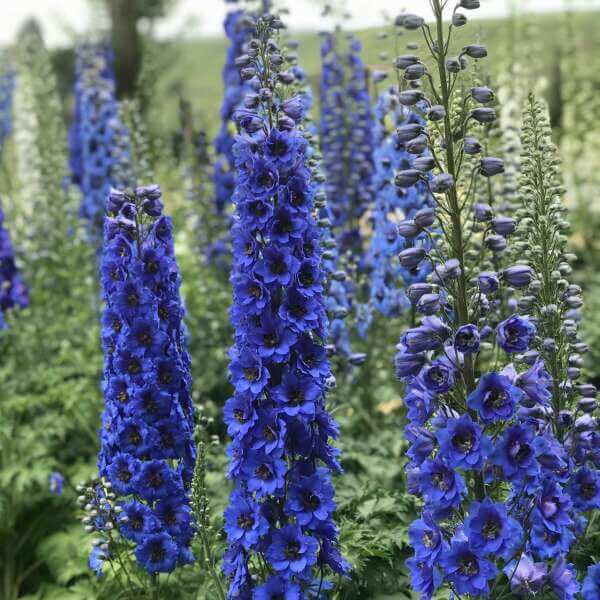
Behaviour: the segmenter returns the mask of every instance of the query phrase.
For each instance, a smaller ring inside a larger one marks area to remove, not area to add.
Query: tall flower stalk
[[[119,189],[130,183],[126,180],[124,164],[129,158],[129,152],[121,140],[127,136],[119,117],[119,110],[115,95],[115,78],[113,68],[112,48],[105,44],[82,44],[78,47],[75,90],[75,110],[74,119],[69,132],[70,154],[70,164],[74,182],[80,186],[82,193],[81,216],[88,222],[90,234],[95,244],[99,244],[101,239],[106,197],[112,187]]]
[[[105,408],[100,435],[101,445],[98,461],[101,483],[87,500],[101,514],[88,525],[107,537],[101,560],[118,561],[132,549],[138,565],[147,572],[153,589],[159,585],[157,573],[170,573],[179,565],[191,562],[193,558],[189,546],[193,533],[189,493],[197,453],[193,442],[194,414],[191,398],[190,360],[186,349],[182,302],[179,295],[179,277],[174,255],[172,222],[163,214],[160,187],[153,185],[137,188],[132,195],[113,190],[107,203],[102,261],[102,282],[106,308],[102,318],[103,328],[102,339],[105,356],[104,383]],[[109,489],[114,502],[107,503],[103,489]]]
[[[470,59],[483,59],[488,51],[478,43],[465,46],[456,59],[449,55],[452,30],[468,21],[459,8],[476,9],[479,1],[462,0],[452,13],[452,24],[446,31],[442,20],[445,3],[431,0],[436,19],[433,30],[414,14],[400,17],[406,29],[421,29],[437,70],[437,81],[419,58],[407,55],[398,59],[408,86],[400,95],[408,102],[427,100],[429,127],[401,126],[397,132],[412,147],[428,146],[434,162],[426,170],[435,174],[428,183],[436,199],[437,223],[441,232],[434,247],[405,249],[399,254],[400,264],[415,266],[427,259],[434,267],[428,283],[412,285],[407,294],[423,317],[420,325],[403,333],[396,359],[397,373],[407,384],[408,487],[425,500],[421,517],[410,526],[409,536],[416,555],[408,561],[414,588],[427,599],[443,584],[457,597],[527,597],[548,592],[562,598],[574,598],[580,587],[569,553],[577,536],[583,534],[586,513],[600,506],[600,482],[591,442],[596,434],[594,387],[577,384],[584,345],[577,338],[581,289],[567,282],[572,257],[567,254],[560,181],[545,108],[531,98],[526,108],[522,138],[520,228],[514,218],[496,213],[498,207],[476,202],[478,181],[504,172],[502,160],[492,157],[475,158],[483,149],[472,122],[484,125],[494,122],[493,91],[478,84],[465,93],[458,82]],[[519,256],[518,262],[497,273],[484,268],[499,261],[512,234],[518,236],[512,256]],[[424,180],[420,168],[400,170],[396,180],[408,184]],[[414,81],[428,80],[428,96]]]
[[[340,471],[336,450],[329,443],[337,435],[337,427],[325,407],[325,393],[332,380],[324,345],[328,333],[323,294],[324,274],[319,229],[315,220],[313,198],[317,185],[311,180],[306,143],[302,127],[306,106],[305,98],[294,90],[295,77],[292,69],[285,69],[286,56],[278,41],[278,31],[284,26],[277,16],[263,15],[256,20],[254,36],[238,60],[242,76],[253,87],[234,116],[242,132],[233,147],[238,171],[235,195],[236,215],[232,230],[234,252],[232,321],[236,331],[230,371],[235,392],[224,408],[228,431],[232,437],[230,475],[236,484],[224,517],[229,546],[223,565],[229,580],[229,597],[270,598],[280,593],[293,597],[321,597],[329,573],[347,573],[348,567],[337,550],[337,528],[332,518],[335,507],[331,473]]]

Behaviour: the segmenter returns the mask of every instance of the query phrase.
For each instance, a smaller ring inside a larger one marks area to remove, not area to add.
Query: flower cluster
[[[15,84],[15,73],[6,65],[0,65],[0,152],[12,130],[12,112],[13,92]]]
[[[27,288],[16,266],[14,252],[9,233],[4,224],[4,213],[0,204],[0,328],[5,327],[4,316],[6,311],[16,307],[20,308],[24,308],[28,306],[29,300]]]
[[[214,165],[213,180],[215,191],[215,206],[218,213],[222,213],[230,203],[235,186],[235,169],[233,151],[234,137],[231,131],[231,124],[234,113],[241,103],[247,90],[247,86],[242,79],[235,61],[242,52],[243,45],[250,39],[251,33],[248,17],[244,9],[237,9],[227,13],[224,23],[225,36],[230,40],[230,45],[227,51],[225,64],[222,71],[222,78],[224,86],[224,94],[221,109],[221,125],[217,136],[214,141],[215,150],[219,156]]]
[[[415,555],[408,561],[414,589],[428,600],[442,584],[456,596],[482,597],[531,596],[548,592],[566,600],[574,599],[580,588],[575,570],[568,557],[575,539],[585,531],[587,512],[600,507],[600,473],[597,468],[594,386],[577,384],[584,346],[577,337],[581,290],[565,280],[571,270],[565,244],[559,181],[545,110],[532,99],[526,108],[522,140],[520,221],[497,212],[499,207],[476,202],[478,185],[505,171],[501,159],[482,155],[484,145],[476,138],[477,124],[485,126],[495,120],[493,90],[477,85],[465,93],[458,82],[470,59],[482,59],[488,54],[484,46],[470,43],[452,58],[442,22],[444,2],[432,0],[437,26],[434,33],[419,16],[404,14],[398,20],[407,30],[421,30],[440,78],[439,85],[431,85],[427,97],[419,82],[424,78],[434,81],[424,62],[412,54],[395,59],[405,84],[399,101],[410,106],[426,103],[427,132],[421,122],[401,124],[396,133],[411,154],[428,149],[431,156],[397,172],[396,183],[406,187],[425,181],[435,197],[435,221],[421,228],[440,228],[435,247],[419,245],[401,250],[398,261],[406,268],[416,268],[427,260],[433,267],[427,281],[411,285],[406,293],[422,321],[402,334],[396,359],[396,373],[406,386],[409,489],[423,498],[423,514],[408,530]],[[452,15],[453,26],[463,26],[467,20],[461,9],[478,8],[479,1],[460,0]],[[592,568],[586,582],[590,598],[597,598],[598,577]],[[512,236],[514,253],[504,252]],[[514,255],[520,258],[514,265],[506,262]]]
[[[375,170],[374,178],[375,200],[373,215],[373,235],[369,252],[369,260],[371,271],[370,301],[371,307],[387,317],[399,315],[409,304],[403,289],[414,283],[424,282],[431,269],[426,261],[413,268],[405,268],[394,259],[399,252],[413,246],[430,247],[430,240],[424,228],[431,225],[434,219],[433,200],[424,180],[411,187],[395,186],[394,175],[397,171],[412,168],[432,159],[424,153],[419,154],[407,152],[406,142],[400,140],[395,129],[403,125],[424,126],[424,121],[416,112],[410,111],[400,103],[398,88],[392,86],[378,97],[376,112],[382,135],[374,154]],[[386,131],[391,127],[395,128],[390,134]]]
[[[328,442],[337,435],[337,427],[325,407],[325,393],[332,379],[324,344],[328,330],[323,295],[324,289],[323,252],[313,206],[318,183],[312,180],[307,158],[309,151],[302,127],[307,102],[295,88],[295,69],[285,69],[287,59],[276,38],[282,24],[277,16],[263,15],[255,21],[255,36],[245,45],[245,53],[237,58],[242,76],[252,87],[234,116],[243,133],[235,139],[234,151],[238,173],[235,193],[236,217],[231,231],[234,251],[232,322],[235,328],[235,345],[231,351],[231,379],[235,392],[225,405],[225,418],[231,438],[229,475],[236,482],[224,520],[229,543],[223,566],[230,582],[229,596],[266,598],[282,595],[292,598],[321,597],[327,570],[346,574],[348,566],[337,551],[337,528],[332,518],[335,507],[331,473],[340,471],[336,450]]]
[[[89,222],[91,235],[97,243],[101,239],[105,200],[111,188],[121,189],[131,182],[124,180],[124,172],[120,163],[127,160],[128,148],[123,148],[122,138],[128,138],[118,117],[119,110],[115,95],[115,79],[112,65],[113,61],[112,50],[107,44],[83,44],[78,47],[75,89],[75,100],[74,119],[69,132],[70,160],[73,181],[81,187],[82,195],[81,216]]]
[[[326,193],[330,199],[334,226],[340,233],[341,251],[349,251],[360,257],[362,250],[360,220],[373,201],[374,192],[372,182],[374,167],[373,158],[374,144],[374,125],[368,86],[367,69],[360,55],[362,49],[360,41],[349,36],[346,49],[341,48],[341,31],[325,35],[321,48],[322,66],[321,93],[321,120],[320,129],[324,168],[326,176]]]
[[[102,260],[102,282],[106,307],[102,319],[102,342],[105,355],[104,383],[105,409],[102,420],[101,445],[98,461],[99,473],[119,500],[121,511],[116,524],[122,537],[133,543],[138,564],[151,574],[172,571],[176,566],[193,560],[189,547],[193,532],[188,492],[195,462],[195,448],[192,437],[194,417],[191,395],[190,360],[186,349],[182,302],[179,295],[179,276],[173,249],[172,223],[162,212],[161,192],[158,186],[137,187],[133,195],[112,190],[107,203]]]

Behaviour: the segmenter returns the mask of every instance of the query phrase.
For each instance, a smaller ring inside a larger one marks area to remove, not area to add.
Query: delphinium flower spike
[[[107,202],[102,259],[102,284],[106,306],[102,319],[103,326],[102,343],[105,355],[104,383],[105,407],[100,434],[101,448],[98,459],[100,483],[93,488],[85,502],[94,506],[99,516],[88,525],[106,537],[107,551],[112,556],[133,550],[138,565],[154,578],[157,572],[172,572],[177,566],[194,560],[189,547],[193,533],[189,494],[195,459],[195,447],[193,441],[194,416],[190,393],[190,360],[186,349],[182,305],[179,293],[179,276],[173,248],[173,228],[170,219],[162,214],[161,190],[157,185],[139,187],[131,194],[113,190]]]
[[[14,252],[9,233],[5,226],[3,209],[0,203],[0,328],[5,327],[5,321],[4,316],[7,310],[14,308],[24,308],[28,306],[29,301],[27,288],[16,266]]]
[[[561,590],[561,597],[570,598],[577,586],[570,563],[564,558],[575,530],[572,511],[574,490],[588,489],[594,475],[583,469],[579,476],[569,473],[569,444],[546,422],[553,389],[568,377],[568,370],[556,372],[554,382],[548,371],[547,357],[540,353],[542,327],[532,294],[521,294],[537,279],[534,266],[514,263],[497,273],[486,269],[505,249],[517,226],[516,220],[497,211],[503,206],[477,203],[477,186],[504,171],[502,160],[484,155],[477,124],[486,126],[495,120],[492,90],[478,84],[466,92],[464,73],[470,60],[486,58],[488,50],[480,44],[467,44],[456,57],[451,56],[452,29],[443,25],[445,2],[431,0],[436,20],[432,28],[415,15],[402,15],[398,20],[409,30],[420,29],[434,64],[432,72],[417,55],[399,56],[396,62],[406,81],[399,97],[409,105],[426,102],[427,130],[417,124],[401,125],[396,132],[411,152],[428,147],[433,163],[428,179],[418,168],[399,170],[395,182],[409,186],[423,181],[434,195],[436,224],[441,233],[432,247],[416,246],[400,251],[400,264],[411,269],[428,260],[433,269],[428,282],[412,285],[406,293],[422,318],[420,324],[407,330],[400,339],[395,371],[406,384],[409,489],[424,498],[423,514],[408,530],[415,554],[408,562],[414,587],[422,598],[430,598],[441,585],[458,597],[499,597],[508,594],[526,595],[544,589]],[[477,7],[479,3],[461,0],[452,13],[453,24],[466,23],[465,11]],[[518,303],[502,303],[508,295],[519,296]],[[530,193],[545,189],[538,181]],[[593,497],[584,509],[592,508]]]
[[[70,152],[70,162],[74,182],[81,186],[82,194],[81,216],[89,222],[89,232],[95,244],[99,244],[101,238],[105,199],[112,187],[119,189],[130,182],[123,180],[123,165],[119,164],[123,159],[122,140],[126,135],[119,120],[119,111],[115,96],[115,79],[112,64],[112,49],[106,44],[89,44],[85,43],[78,46],[75,91],[75,109],[74,120],[69,132]]]
[[[225,418],[231,440],[229,474],[236,484],[224,517],[229,546],[224,559],[224,570],[229,578],[229,598],[270,598],[276,595],[300,598],[320,597],[328,586],[328,573],[347,573],[348,566],[337,551],[337,528],[333,520],[334,502],[331,474],[340,470],[336,451],[329,443],[337,434],[337,427],[325,407],[325,392],[332,379],[324,345],[328,333],[323,294],[324,275],[319,228],[314,216],[313,199],[316,187],[307,164],[307,146],[302,127],[306,105],[305,98],[294,92],[295,70],[286,68],[286,56],[277,39],[283,24],[277,16],[262,15],[255,21],[255,32],[238,61],[243,78],[253,87],[234,117],[242,130],[233,147],[238,171],[235,195],[236,217],[231,231],[234,251],[232,322],[235,328],[235,344],[231,351],[231,378],[235,391],[225,408]]]
[[[15,75],[14,71],[9,64],[2,62],[0,65],[0,153],[1,153],[6,140],[9,136],[12,130],[12,110],[13,94],[15,83]]]

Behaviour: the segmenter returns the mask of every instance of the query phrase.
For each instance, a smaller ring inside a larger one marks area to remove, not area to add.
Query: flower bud
[[[493,91],[489,88],[485,86],[480,86],[471,88],[471,95],[474,100],[479,103],[486,104],[494,100],[495,96]]]
[[[503,161],[499,158],[493,157],[484,157],[480,162],[480,173],[486,177],[490,177],[499,174],[504,173],[504,165]]]
[[[417,182],[422,176],[421,172],[415,169],[409,169],[400,171],[396,174],[394,182],[397,187],[406,188],[410,187],[416,184]]]
[[[480,291],[484,294],[492,294],[498,290],[500,285],[499,280],[496,274],[492,272],[481,272],[478,278],[478,283]]]
[[[476,203],[474,209],[474,217],[475,221],[480,222],[485,222],[490,220],[493,216],[493,210],[491,206],[487,204],[481,203]]]
[[[476,44],[471,44],[463,48],[462,52],[468,56],[475,59],[481,59],[487,57],[487,50],[484,45]]]
[[[400,252],[398,256],[401,266],[407,269],[411,270],[416,268],[422,261],[426,257],[426,252],[424,248],[420,247],[415,247],[406,249]]]
[[[443,106],[439,105],[433,105],[429,110],[427,114],[428,119],[433,122],[437,122],[442,120],[446,116],[446,112]]]
[[[507,241],[503,236],[495,235],[488,235],[485,241],[486,245],[491,251],[496,252],[500,252],[504,250],[507,246]]]
[[[425,208],[420,210],[415,214],[414,219],[415,223],[420,227],[424,229],[431,226],[435,222],[436,216],[435,210],[432,208]]]
[[[587,383],[583,384],[577,386],[577,391],[585,398],[596,398],[597,392],[596,387],[592,384]]]
[[[461,0],[459,6],[467,10],[471,10],[478,9],[480,6],[480,0]]]
[[[527,287],[532,280],[534,273],[532,268],[527,265],[514,265],[504,270],[502,274],[504,280],[510,285],[519,288]]]
[[[417,63],[407,67],[404,73],[404,78],[408,81],[416,81],[422,78],[425,74],[426,70],[424,64]]]
[[[457,58],[449,58],[446,62],[446,70],[450,73],[458,73],[462,70],[462,66],[460,60]]]
[[[415,55],[403,55],[396,58],[394,62],[394,66],[398,69],[403,70],[407,68],[412,65],[419,63],[419,57]]]
[[[423,18],[417,15],[411,14],[405,14],[402,19],[401,24],[405,29],[410,30],[416,30],[422,27],[425,22]]]
[[[463,143],[463,148],[465,153],[469,155],[474,155],[479,153],[482,151],[482,147],[479,141],[472,137],[465,137]]]
[[[363,365],[367,358],[367,353],[352,353],[348,359],[349,363],[354,366],[358,366]]]
[[[471,117],[478,122],[482,124],[486,124],[494,122],[496,118],[496,114],[493,108],[486,107],[476,108],[471,111]]]
[[[396,136],[399,142],[404,143],[412,140],[423,134],[424,130],[422,125],[413,123],[400,126],[396,129]]]
[[[582,398],[578,403],[578,407],[582,412],[587,413],[592,413],[596,410],[597,406],[596,400],[589,398]]]
[[[412,304],[416,304],[423,295],[431,293],[434,289],[432,285],[427,283],[416,283],[409,286],[406,291],[406,294]]]
[[[460,27],[464,26],[467,22],[468,20],[466,16],[462,13],[455,12],[452,17],[452,23],[454,27]]]
[[[430,185],[433,192],[438,193],[443,193],[451,189],[454,185],[454,180],[451,174],[445,173],[441,173],[432,180]]]
[[[496,233],[505,237],[511,235],[516,229],[516,221],[510,217],[499,216],[492,219],[492,225],[493,228]]]
[[[413,168],[423,172],[427,172],[432,170],[435,166],[435,161],[433,157],[429,156],[424,156],[416,158],[413,162]]]
[[[405,220],[400,222],[397,227],[399,235],[410,240],[418,236],[421,230],[417,224],[412,220]]]
[[[126,197],[124,193],[116,189],[111,189],[108,198],[106,207],[108,212],[114,213],[118,213],[126,202]]]
[[[422,134],[411,140],[406,143],[406,151],[412,154],[421,154],[427,149],[428,145],[428,139],[426,135]]]
[[[440,307],[440,299],[438,294],[433,293],[429,293],[421,296],[416,304],[416,310],[421,314],[428,315],[432,315],[439,311]]]
[[[420,90],[405,90],[400,93],[398,97],[400,103],[404,106],[413,106],[424,99],[424,93]]]

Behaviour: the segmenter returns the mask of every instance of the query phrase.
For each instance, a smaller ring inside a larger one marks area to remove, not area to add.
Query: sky
[[[104,17],[90,0],[0,0],[0,45],[10,43],[24,21],[34,16],[42,23],[45,37],[50,46],[67,45],[75,35],[83,33],[102,22]],[[156,33],[165,37],[176,35],[199,36],[211,36],[220,35],[226,4],[221,0],[179,0],[177,7],[167,19],[162,21]],[[353,17],[348,26],[358,28],[376,26],[382,23],[382,15],[386,12],[393,13],[402,9],[427,17],[431,16],[428,0],[338,0]],[[478,18],[502,16],[508,13],[513,4],[533,12],[559,10],[568,4],[578,8],[600,8],[600,0],[481,0],[481,9],[470,13]],[[324,24],[319,14],[320,1],[316,0],[287,0],[291,15],[285,20],[295,29],[321,29]]]

